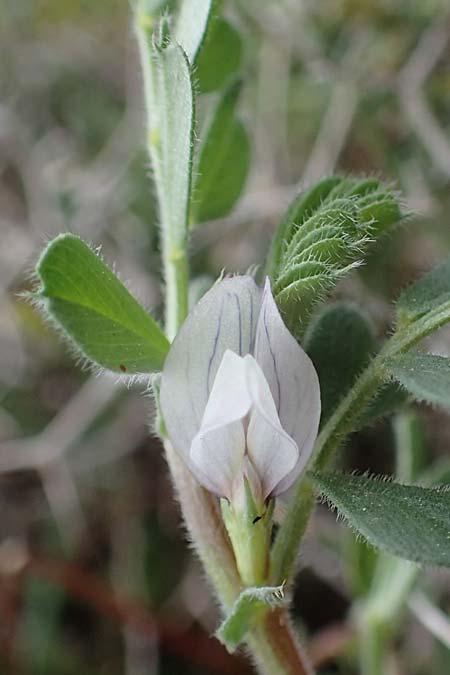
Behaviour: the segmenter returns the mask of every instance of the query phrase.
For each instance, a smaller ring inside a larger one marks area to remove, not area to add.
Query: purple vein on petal
[[[272,358],[274,371],[277,387],[278,398],[277,405],[277,411],[280,415],[281,403],[281,386],[278,373],[275,354],[273,350],[269,334],[266,317],[267,311],[267,305],[264,308],[264,316],[263,318],[264,328],[267,340],[269,351]]]
[[[218,319],[217,328],[213,344],[213,349],[208,363],[207,376],[207,397],[208,399],[211,389],[211,378],[212,366],[217,350],[218,343],[221,329],[224,309],[224,300],[222,300],[221,305],[220,311]]]

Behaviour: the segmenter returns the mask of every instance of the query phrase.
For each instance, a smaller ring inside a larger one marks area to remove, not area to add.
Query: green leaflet
[[[183,0],[177,20],[175,30],[175,39],[181,46],[186,54],[191,65],[195,65],[195,75],[197,79],[200,93],[206,93],[220,89],[226,86],[239,70],[241,65],[243,49],[243,43],[237,30],[227,21],[219,15],[220,5],[219,0]]]
[[[424,315],[437,309],[450,301],[450,258],[407,287],[399,297],[396,304],[398,316],[400,321],[413,321]]]
[[[254,587],[246,588],[239,596],[231,610],[229,616],[223,621],[216,634],[218,638],[227,648],[232,653],[244,638],[246,634],[268,610],[283,604],[284,600],[284,587],[281,585],[273,587]]]
[[[196,73],[201,93],[207,93],[221,89],[226,86],[239,71],[241,65],[243,52],[243,44],[240,36],[236,29],[227,21],[220,17],[212,20],[204,43],[196,61]]]
[[[358,429],[373,423],[379,419],[388,416],[405,404],[408,399],[408,393],[396,382],[389,382],[382,385],[376,395],[368,404],[366,409],[362,414],[358,422]]]
[[[411,394],[419,401],[424,401],[450,408],[450,359],[434,355],[409,352],[409,353],[386,359],[386,365],[391,375]]]
[[[169,343],[156,322],[138,303],[109,268],[82,240],[72,234],[62,234],[55,238],[44,251],[36,269],[42,285],[38,295],[50,317],[60,325],[84,355],[97,364],[112,371],[126,373],[147,373],[161,370],[169,347]]]
[[[354,307],[345,303],[338,303],[330,307],[326,307],[312,323],[305,338],[304,347],[313,362],[319,376],[322,406],[321,424],[325,422],[343,397],[350,389],[357,377],[367,365],[372,355],[376,350],[376,345],[372,327],[364,316]]]
[[[421,571],[419,567],[407,561],[385,554],[377,553],[377,562],[366,597],[361,608],[365,620],[379,625],[388,624],[404,609],[405,603]],[[435,464],[427,471],[423,472],[424,450],[424,442],[421,421],[414,413],[405,412],[396,416],[393,421],[396,455],[396,476],[398,480],[414,481],[418,480],[420,484],[427,486],[445,484],[448,480],[448,462]]]
[[[213,115],[212,121],[207,131],[201,148],[196,180],[193,193],[193,202],[191,212],[191,223],[195,224],[226,215],[232,208],[239,197],[245,184],[250,162],[250,146],[247,132],[243,124],[236,116],[236,111],[240,90],[240,84],[235,84],[224,93]]]
[[[349,533],[346,553],[351,555],[346,566],[357,595],[365,596],[363,602],[363,612],[365,616],[380,623],[385,623],[396,615],[404,604],[414,582],[420,572],[419,568],[411,563],[378,551],[371,547],[363,540]],[[408,411],[397,414],[392,421],[395,443],[396,468],[395,478],[400,481],[411,482],[417,479],[422,470],[424,455],[424,442],[420,420],[414,413]],[[432,485],[432,482],[424,481],[422,476],[420,482],[426,485]]]
[[[311,477],[315,485],[333,507],[337,508],[340,515],[372,545],[398,557],[422,564],[436,566],[450,566],[450,490],[446,488],[432,488],[411,486],[373,478],[342,473],[324,473],[314,472]]]
[[[361,179],[333,177],[321,181],[298,197],[291,206],[283,220],[274,239],[268,261],[268,271],[271,278],[276,299],[292,332],[301,339],[316,305],[346,273],[362,262],[370,243],[384,233],[390,226],[401,218],[398,201],[392,189],[375,179]]]
[[[267,271],[272,280],[278,276],[283,256],[285,255],[289,242],[295,231],[297,224],[301,222],[318,208],[334,186],[340,183],[341,179],[337,176],[322,180],[298,195],[294,200],[290,206],[278,227],[273,239],[267,262]]]

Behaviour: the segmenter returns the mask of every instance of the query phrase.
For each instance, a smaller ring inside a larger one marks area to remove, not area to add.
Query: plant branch
[[[298,546],[306,531],[310,516],[315,504],[315,498],[312,485],[307,479],[303,479],[300,484],[295,497],[275,540],[272,550],[271,555],[270,582],[275,586],[281,584],[288,578],[297,558]]]
[[[397,332],[387,341],[382,349],[356,381],[354,385],[338,406],[333,414],[323,428],[317,439],[314,454],[314,468],[321,470],[325,469],[331,458],[349,434],[357,428],[358,420],[385,380],[387,375],[384,365],[385,359],[404,353],[428,335],[450,321],[450,302],[446,302],[412,323],[399,325]],[[291,502],[274,544],[272,554],[272,583],[277,584],[281,583],[290,577],[300,545],[315,503],[312,495],[307,498],[305,491],[305,481],[301,481]]]
[[[359,651],[359,662],[361,675],[382,675],[385,673],[384,666],[384,642],[382,632],[379,626],[375,623],[363,623],[360,631],[358,643]]]
[[[191,183],[191,168],[194,119],[193,98],[189,68],[186,58],[179,47],[178,60],[165,61],[163,49],[153,47],[154,17],[143,9],[136,11],[135,26],[143,75],[144,90],[147,115],[147,145],[152,164],[160,212],[162,254],[166,292],[166,334],[172,341],[188,312],[188,293],[189,271],[187,249],[188,217]],[[187,122],[189,129],[189,155],[186,159],[187,166],[183,166],[185,157],[181,153],[186,150],[186,139],[182,132],[188,133],[185,127],[181,129],[180,138],[174,139],[176,129],[182,126],[179,120],[173,119],[173,88],[176,75],[184,88],[180,93],[180,99],[188,88],[191,100],[183,102],[189,111]],[[176,186],[178,194],[172,193]],[[181,70],[176,71],[175,63]]]

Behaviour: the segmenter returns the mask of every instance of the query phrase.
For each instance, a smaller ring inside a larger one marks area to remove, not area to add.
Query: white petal
[[[252,404],[252,399],[248,384],[247,369],[247,363],[248,359],[254,360],[249,356],[243,358],[230,350],[226,350],[216,375],[210,395],[206,406],[201,424],[200,433],[220,428],[232,422],[243,419],[247,415]]]
[[[246,373],[246,360],[227,349],[220,365],[207,403],[199,432],[193,440],[190,453],[190,466],[200,482],[208,489],[221,496],[231,498],[232,486],[237,474],[241,471],[245,452],[245,438],[243,420],[247,415],[252,404]]]
[[[167,356],[162,375],[160,401],[165,424],[175,449],[188,460],[192,440],[198,432],[212,385],[226,348],[240,354],[245,354],[251,351],[254,341],[257,320],[261,304],[261,291],[250,276],[226,279],[216,284],[200,301],[189,315],[175,339]]]
[[[242,422],[238,421],[230,424],[220,429],[211,430],[205,433],[201,432],[194,438],[191,449],[189,466],[199,482],[206,488],[219,496],[231,499],[233,484],[237,476],[242,470],[242,466],[245,450],[245,436]]]
[[[258,322],[254,355],[268,382],[283,430],[296,442],[299,449],[299,456],[296,464],[292,470],[276,487],[276,494],[280,494],[289,488],[306,465],[312,453],[320,419],[320,390],[317,374],[311,361],[284,324],[272,295],[269,280],[267,279],[264,291],[261,310]]]
[[[245,360],[247,368],[248,385],[252,398],[253,404],[247,434],[247,449],[249,457],[261,481],[263,498],[278,494],[278,486],[295,467],[299,457],[299,451],[295,442],[282,428],[270,389],[261,369],[253,357],[247,356]]]

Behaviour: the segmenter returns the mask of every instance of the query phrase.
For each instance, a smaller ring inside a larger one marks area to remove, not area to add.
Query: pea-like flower
[[[165,363],[161,385],[161,407],[166,428],[175,450],[182,456],[197,479],[208,490],[236,505],[244,498],[244,483],[249,484],[254,502],[260,504],[283,493],[291,487],[310,459],[317,433],[320,415],[320,391],[316,372],[309,358],[284,325],[271,292],[269,280],[262,291],[249,276],[237,276],[219,281],[201,300],[190,314],[173,343]]]

